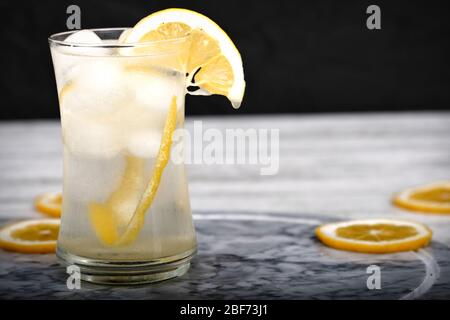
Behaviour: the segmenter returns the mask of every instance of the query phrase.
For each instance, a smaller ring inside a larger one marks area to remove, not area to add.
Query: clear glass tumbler
[[[164,41],[130,44],[121,43],[120,36],[128,29],[116,28],[90,30],[101,39],[101,43],[78,43],[63,41],[74,32],[65,32],[50,36],[49,40],[58,91],[62,129],[64,170],[62,216],[58,242],[57,255],[68,265],[74,264],[80,267],[82,280],[101,283],[139,283],[159,281],[182,275],[188,270],[190,261],[196,250],[196,241],[190,206],[185,168],[183,164],[169,160],[162,173],[150,206],[139,217],[138,208],[148,195],[149,184],[161,166],[158,159],[164,151],[162,145],[166,126],[170,120],[169,110],[176,107],[176,129],[184,126],[184,99],[186,91],[183,48],[189,45],[189,38]]]

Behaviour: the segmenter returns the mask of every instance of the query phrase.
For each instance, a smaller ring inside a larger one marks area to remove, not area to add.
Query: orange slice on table
[[[36,198],[34,203],[36,210],[49,216],[54,217],[61,217],[62,195],[58,191],[54,193],[47,193],[40,195]]]
[[[393,203],[399,207],[409,210],[440,214],[450,214],[450,181],[445,181],[441,182],[438,182],[422,186],[407,189],[397,194],[393,199]]]
[[[391,253],[405,251],[416,250],[427,245],[430,241],[432,236],[431,230],[426,226],[419,223],[407,221],[383,219],[371,219],[369,220],[359,220],[326,224],[318,227],[316,230],[317,237],[325,244],[333,248],[342,250],[366,253]]]
[[[28,220],[12,224],[5,227],[0,230],[0,248],[10,251],[25,253],[50,253],[55,252],[57,239],[59,231],[60,223],[59,219],[39,219],[35,220]]]
[[[179,60],[185,60],[182,67],[175,65],[177,69],[182,68],[180,71],[188,73],[188,86],[196,86],[202,88],[190,94],[217,94],[226,96],[235,108],[239,107],[242,101],[245,89],[245,82],[241,55],[231,39],[214,21],[199,13],[184,9],[173,8],[156,12],[140,20],[131,30],[127,30],[121,40],[126,43],[131,43],[155,41],[158,46],[167,47],[174,45],[171,41],[160,41],[188,38],[191,45],[178,48],[183,53]],[[174,67],[173,61],[169,61],[169,67]]]

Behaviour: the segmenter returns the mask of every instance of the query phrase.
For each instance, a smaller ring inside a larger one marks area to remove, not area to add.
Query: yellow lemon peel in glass
[[[97,236],[102,243],[109,246],[117,246],[130,244],[136,239],[142,229],[147,211],[151,206],[156,195],[162,175],[170,157],[170,151],[172,143],[172,136],[176,127],[177,119],[177,108],[176,97],[174,96],[166,118],[161,143],[150,179],[136,207],[129,206],[127,211],[121,211],[121,206],[139,195],[141,180],[144,174],[144,160],[135,157],[127,156],[127,165],[119,187],[116,189],[105,203],[93,203],[89,204],[89,214],[91,223],[95,231]]]

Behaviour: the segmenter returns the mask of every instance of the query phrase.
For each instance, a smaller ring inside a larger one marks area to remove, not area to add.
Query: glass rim
[[[95,31],[123,31],[131,29],[131,27],[114,27],[110,28],[91,28],[72,30],[65,31],[52,34],[48,37],[48,43],[53,44],[60,46],[76,48],[128,48],[148,46],[160,44],[168,44],[186,41],[189,37],[189,34],[184,36],[171,39],[159,40],[146,41],[142,42],[122,43],[103,43],[99,44],[95,43],[67,42],[63,40],[55,39],[58,37],[72,34],[76,32],[84,30]]]

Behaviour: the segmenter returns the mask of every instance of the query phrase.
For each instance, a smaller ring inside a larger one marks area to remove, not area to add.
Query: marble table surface
[[[393,193],[403,188],[433,181],[450,179],[450,112],[363,114],[188,118],[187,127],[192,130],[193,120],[203,120],[203,126],[224,130],[228,128],[280,128],[280,171],[274,176],[260,176],[258,166],[242,165],[189,165],[189,174],[191,201],[200,249],[188,273],[180,278],[150,285],[113,287],[82,283],[81,290],[69,290],[66,285],[67,274],[54,255],[27,255],[0,251],[0,299],[252,299],[446,299],[450,298],[450,216],[414,214],[393,207],[390,202]],[[0,122],[0,224],[40,216],[33,210],[32,199],[36,194],[61,189],[62,168],[59,123],[55,121]],[[319,223],[367,217],[383,217],[411,219],[428,224],[435,232],[430,246],[417,252],[409,252],[387,255],[369,255],[344,252],[325,247],[315,239],[313,231]],[[381,289],[367,289],[368,266],[377,265],[381,273]]]

